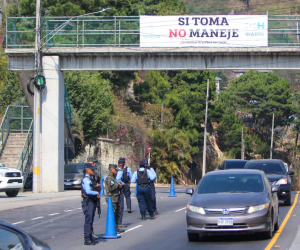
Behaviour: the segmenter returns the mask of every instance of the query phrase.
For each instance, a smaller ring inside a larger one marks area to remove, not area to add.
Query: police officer
[[[117,171],[118,169],[118,171],[116,179],[122,184],[122,188],[120,190],[120,196],[119,200],[120,210],[120,214],[118,222],[119,227],[121,228],[125,228],[128,226],[123,225],[122,222],[124,210],[124,192],[125,188],[124,177],[123,169],[125,164],[125,158],[119,158],[118,163]]]
[[[94,245],[96,244],[92,236],[93,228],[93,223],[95,214],[97,199],[101,198],[100,197],[100,193],[92,190],[92,184],[91,177],[94,173],[95,167],[93,167],[91,163],[86,163],[85,166],[85,175],[82,180],[81,183],[82,188],[81,189],[82,199],[83,197],[82,204],[82,210],[85,216],[84,231],[84,245]]]
[[[118,223],[120,215],[120,207],[119,203],[120,191],[123,185],[116,180],[116,176],[118,171],[117,169],[117,165],[113,164],[109,164],[109,175],[105,177],[106,200],[107,203],[108,201],[108,197],[111,197],[112,201],[115,220],[117,232],[122,232],[120,231]]]
[[[155,215],[158,215],[159,214],[157,210],[156,201],[156,194],[154,181],[150,181],[151,193],[151,202]],[[152,173],[156,175],[156,173],[154,169],[155,168],[153,168],[150,166],[148,166],[148,168]]]
[[[148,209],[151,220],[155,218],[152,204],[151,203],[151,192],[150,181],[154,181],[157,177],[156,174],[147,169],[148,161],[147,159],[143,159],[140,163],[140,168],[136,171],[134,173],[131,180],[132,183],[137,183],[137,197],[141,215],[143,220],[147,219],[146,218],[146,208]]]
[[[125,185],[124,188],[124,194],[126,202],[127,209],[128,213],[132,213],[131,206],[131,199],[130,182],[132,177],[132,173],[130,168],[129,167],[125,165],[125,158],[120,158],[120,159],[123,163],[123,168],[122,166],[123,172],[123,181]]]

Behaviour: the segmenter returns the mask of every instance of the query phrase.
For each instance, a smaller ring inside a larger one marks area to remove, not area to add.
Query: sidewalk
[[[11,198],[6,196],[6,194],[1,192],[0,195],[0,211],[2,211],[12,209],[29,206],[33,206],[35,205],[48,203],[50,202],[63,200],[70,199],[76,199],[74,198],[80,199],[81,197],[81,191],[79,190],[67,190],[67,191],[55,193],[40,193],[24,192],[20,192],[17,197],[13,197]]]

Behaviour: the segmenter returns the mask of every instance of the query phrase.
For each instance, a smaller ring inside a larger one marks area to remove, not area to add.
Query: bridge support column
[[[60,69],[60,62],[58,56],[43,56],[43,70],[46,81],[46,86],[42,94],[41,123],[41,162],[42,166],[41,171],[41,192],[45,193],[52,192],[60,192],[64,190],[64,77],[63,73]]]

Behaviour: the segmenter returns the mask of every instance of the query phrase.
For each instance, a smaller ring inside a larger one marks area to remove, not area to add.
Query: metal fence
[[[42,48],[59,47],[139,47],[140,37],[139,23],[140,21],[139,16],[90,17],[87,16],[83,17],[45,17],[42,21]],[[269,46],[300,46],[300,34],[299,30],[300,22],[300,15],[273,15],[268,17],[269,38],[268,36]],[[35,17],[8,17],[6,24],[6,48],[33,48],[35,41]]]

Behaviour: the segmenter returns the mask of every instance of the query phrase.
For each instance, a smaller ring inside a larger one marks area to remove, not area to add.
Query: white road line
[[[49,214],[49,216],[57,215],[61,213],[52,213],[54,214]]]
[[[125,231],[124,233],[126,233],[133,230],[138,228],[141,227],[142,227],[142,225],[138,225],[138,226],[131,228]],[[123,233],[122,232],[122,234],[123,234]]]
[[[181,190],[183,189],[175,189],[175,191]]]
[[[103,203],[101,204],[108,204],[105,202]]]
[[[25,222],[23,221],[18,221],[20,222],[11,223],[14,225],[19,224]]]
[[[173,212],[178,212],[183,210],[187,208],[185,207],[180,209],[179,209]]]
[[[39,219],[44,218],[43,216],[41,217],[32,218],[31,220],[35,220]]]
[[[82,207],[76,209],[78,209],[78,210],[83,208],[80,208]]]
[[[74,210],[72,210],[66,210],[63,212],[70,212]]]

